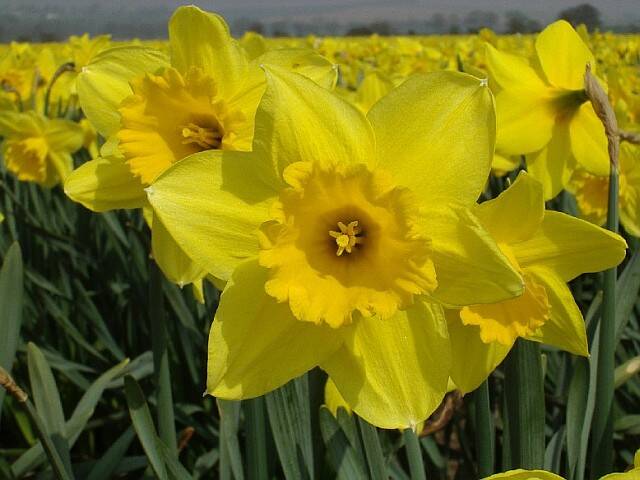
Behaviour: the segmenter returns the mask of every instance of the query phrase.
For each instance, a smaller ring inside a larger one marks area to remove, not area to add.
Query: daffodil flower
[[[7,169],[13,173],[19,180],[35,182],[46,187],[52,187],[67,177],[73,168],[73,160],[71,154],[81,148],[83,144],[84,134],[82,128],[77,124],[71,121],[63,119],[49,119],[32,111],[24,113],[6,111],[0,113],[0,137],[4,138],[2,144],[4,160]]]
[[[604,476],[599,480],[640,480],[640,450],[637,450],[634,456],[634,464],[628,471],[617,473],[612,473]]]
[[[474,212],[516,269],[520,271],[525,283],[525,292],[520,297],[489,305],[473,305],[446,312],[453,353],[452,381],[465,393],[476,389],[505,357],[518,337],[545,343],[578,355],[588,356],[588,351],[584,320],[566,283],[582,273],[600,271],[618,265],[625,256],[626,244],[622,237],[587,222],[559,212],[545,211],[542,185],[523,171],[511,186],[496,198],[479,205]]]
[[[148,207],[145,190],[155,177],[177,161],[194,153],[209,150],[249,150],[253,134],[255,111],[264,88],[264,74],[258,66],[262,63],[273,63],[296,69],[329,87],[335,83],[336,71],[330,63],[312,52],[294,49],[270,51],[250,63],[242,47],[230,36],[228,27],[220,16],[190,6],[178,8],[169,22],[169,40],[170,60],[159,50],[137,46],[118,47],[102,51],[78,75],[77,86],[82,109],[90,121],[107,141],[99,157],[83,165],[72,174],[65,185],[65,191],[70,198],[95,211]],[[158,264],[170,280],[181,285],[200,281],[207,273],[191,261],[167,233],[160,221],[153,221],[153,251]]]
[[[568,22],[561,20],[550,25],[539,34],[535,41],[535,57],[528,58],[502,52],[487,44],[487,66],[491,78],[501,89],[496,95],[497,127],[496,149],[506,155],[527,154],[527,170],[543,184],[545,199],[553,198],[566,186],[574,169],[578,166],[595,175],[607,175],[609,170],[607,143],[603,128],[584,92],[584,76],[587,63],[595,73],[595,60],[590,50]]]
[[[253,152],[202,152],[177,163],[158,178],[147,191],[156,215],[186,252],[215,277],[228,280],[209,336],[208,393],[224,398],[239,399],[263,395],[318,365],[327,371],[351,408],[370,422],[385,428],[415,427],[439,406],[447,387],[451,357],[441,302],[456,305],[497,302],[522,294],[522,280],[471,211],[489,174],[494,138],[494,109],[486,82],[464,74],[445,72],[413,77],[378,102],[365,117],[358,109],[302,76],[276,67],[267,67],[267,88],[257,112]]]
[[[619,166],[619,192],[618,199],[620,220],[626,231],[633,236],[640,237],[640,146],[624,143],[620,147]],[[581,217],[597,225],[604,225],[608,208],[608,191],[609,177],[595,176],[581,170],[575,172],[568,188],[575,196]]]
[[[498,473],[485,478],[482,480],[564,480],[564,478],[554,473],[544,470],[533,470],[515,469],[502,473]]]

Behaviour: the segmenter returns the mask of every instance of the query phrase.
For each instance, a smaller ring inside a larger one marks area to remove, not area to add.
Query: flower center
[[[16,141],[7,141],[5,153],[5,161],[7,168],[11,171],[21,180],[42,183],[46,181],[48,172],[47,165],[48,146],[46,142],[43,138],[35,137],[28,138]]]
[[[430,240],[418,234],[415,225],[418,209],[410,192],[394,185],[386,172],[372,171],[363,165],[320,166],[311,162],[298,162],[288,166],[283,177],[290,187],[283,190],[274,209],[275,219],[262,225],[260,243],[260,264],[270,269],[270,275],[265,287],[267,293],[282,302],[288,302],[292,312],[298,320],[327,324],[335,328],[350,323],[355,312],[364,316],[377,315],[385,319],[413,302],[413,296],[431,293],[437,285],[433,263],[430,257]]]
[[[172,68],[168,68],[159,75],[147,74],[130,82],[134,94],[123,101],[119,109],[121,116],[121,128],[118,132],[119,146],[133,174],[139,177],[143,184],[149,184],[161,173],[175,162],[189,155],[211,149],[234,149],[236,134],[245,117],[238,111],[230,109],[228,104],[218,96],[214,79],[195,68],[183,74]]]
[[[329,231],[329,235],[334,238],[338,248],[335,255],[340,256],[346,251],[349,254],[351,254],[355,246],[362,243],[362,237],[358,236],[362,233],[358,220],[349,222],[346,226],[343,222],[338,222],[339,231]]]
[[[181,127],[182,141],[183,145],[195,144],[205,150],[209,149],[220,148],[223,135],[217,129],[210,127],[202,127],[191,122]]]

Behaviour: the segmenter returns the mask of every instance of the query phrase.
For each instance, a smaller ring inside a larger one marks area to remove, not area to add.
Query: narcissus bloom
[[[595,175],[607,175],[609,170],[607,143],[603,128],[584,92],[584,77],[586,65],[590,64],[595,74],[595,60],[590,50],[568,22],[561,20],[550,25],[539,34],[535,42],[536,55],[531,59],[500,51],[487,43],[487,65],[491,79],[499,86],[500,90],[496,96],[497,119],[498,123],[496,149],[506,155],[526,154],[528,171],[543,184],[545,199],[553,198],[566,186],[574,169],[578,166]]]
[[[626,231],[633,236],[640,237],[640,147],[627,143],[623,143],[620,148],[619,167],[619,192],[618,199],[620,220]],[[579,209],[581,217],[598,225],[603,225],[606,219],[608,207],[608,193],[609,177],[595,176],[581,170],[575,172],[568,188],[575,196]]]
[[[175,162],[194,153],[209,150],[249,150],[253,134],[255,111],[264,88],[264,74],[258,66],[262,63],[275,63],[299,70],[329,87],[335,82],[336,72],[331,64],[317,55],[303,50],[274,50],[249,63],[246,53],[231,36],[224,20],[217,15],[190,6],[178,8],[169,22],[169,39],[170,59],[155,49],[137,46],[117,47],[103,51],[84,67],[76,82],[83,111],[100,134],[107,139],[102,156],[84,164],[73,173],[65,184],[65,191],[69,197],[94,211],[104,211],[119,208],[138,208],[148,206],[144,190],[155,177]],[[199,281],[206,273],[191,261],[174,242],[160,223],[153,221],[153,248],[155,257],[166,276],[175,283],[183,284]]]
[[[485,478],[484,480],[564,480],[564,478],[554,473],[543,470],[531,470],[515,469],[517,470],[512,470],[502,473],[495,474]]]
[[[511,186],[496,198],[479,205],[474,212],[526,282],[523,296],[495,304],[466,306],[459,310],[448,311],[447,316],[453,352],[452,381],[465,393],[476,389],[505,357],[518,337],[545,343],[578,355],[588,355],[584,320],[566,283],[582,273],[600,271],[618,265],[625,256],[626,244],[622,237],[592,224],[555,211],[545,211],[542,186],[524,171]]]
[[[446,390],[451,359],[442,307],[435,300],[456,306],[508,299],[522,293],[522,280],[471,212],[488,176],[493,151],[494,117],[491,94],[483,81],[464,74],[445,72],[413,77],[378,102],[365,117],[358,109],[302,76],[274,67],[267,67],[268,85],[257,112],[253,152],[205,152],[186,158],[162,174],[148,190],[149,200],[160,220],[185,251],[216,278],[228,279],[209,338],[208,393],[237,400],[261,395],[318,365],[327,371],[352,409],[370,422],[385,428],[414,427],[438,406]]]
[[[2,143],[4,162],[8,170],[15,174],[19,180],[35,182],[47,187],[53,186],[66,178],[73,168],[72,153],[80,149],[83,145],[84,135],[82,128],[76,123],[62,119],[49,119],[35,112],[29,112],[23,113],[7,111],[0,113],[0,137],[4,138]]]

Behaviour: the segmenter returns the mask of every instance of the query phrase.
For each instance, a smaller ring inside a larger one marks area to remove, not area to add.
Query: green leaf
[[[623,385],[632,378],[640,372],[640,355],[632,358],[628,360],[621,365],[616,367],[614,375],[614,381],[615,389]]]
[[[634,307],[637,301],[640,288],[640,250],[635,252],[618,279],[616,295],[616,344],[618,343],[629,320]]]
[[[246,442],[248,477],[251,480],[267,480],[269,477],[269,472],[267,456],[268,455],[267,436],[267,426],[265,402],[263,397],[259,397],[242,402],[245,412],[247,436]]]
[[[314,479],[313,458],[313,451],[311,427],[311,418],[309,404],[308,376],[304,375],[289,382],[282,387],[266,395],[267,408],[270,423],[277,450],[286,479]]]
[[[0,276],[0,333],[0,366],[10,374],[20,338],[20,330],[22,322],[23,296],[24,274],[20,246],[14,242],[6,253]],[[0,387],[0,416],[5,394],[5,390]]]
[[[366,478],[367,468],[362,459],[358,457],[355,451],[337,420],[326,407],[320,409],[319,419],[322,437],[326,446],[328,459],[330,463],[337,475],[337,478],[346,480],[360,478]]]
[[[125,360],[103,374],[89,387],[76,406],[73,413],[70,418],[66,423],[64,429],[69,448],[73,447],[89,420],[93,415],[95,408],[108,384],[124,370],[129,360]],[[42,446],[38,443],[25,452],[21,457],[16,460],[12,466],[12,470],[15,476],[20,477],[29,471],[34,469],[43,462],[45,458]]]
[[[385,465],[385,461],[380,443],[380,441],[376,427],[370,424],[358,416],[358,421],[361,433],[368,466],[369,467],[370,477],[374,480],[385,480],[388,476]]]
[[[36,410],[42,420],[46,435],[50,437],[62,461],[67,472],[71,473],[70,447],[67,440],[64,414],[58,389],[51,370],[44,356],[35,344],[29,343],[27,348],[28,356],[28,366],[32,395]]]
[[[221,451],[221,470],[226,470],[226,465],[229,465],[234,478],[237,480],[244,480],[243,463],[238,438],[239,421],[241,402],[217,399],[217,403],[220,415],[221,426],[220,431],[221,446],[225,446]]]
[[[87,476],[87,480],[109,480],[113,475],[122,461],[131,443],[135,437],[135,431],[130,427],[114,442],[104,454],[100,460],[98,460]]]
[[[157,478],[161,480],[167,480],[169,479],[159,441],[149,408],[143,393],[138,384],[131,376],[125,376],[125,392],[128,406],[133,425],[144,451]]]

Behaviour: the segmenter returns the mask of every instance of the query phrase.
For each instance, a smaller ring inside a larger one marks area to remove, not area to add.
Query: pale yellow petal
[[[538,36],[535,42],[535,47],[540,63],[548,81],[554,86],[571,90],[580,90],[584,88],[584,75],[587,63],[595,68],[595,61],[593,55],[587,46],[570,24],[564,20],[558,20],[544,29]]]
[[[300,161],[320,162],[329,165],[347,163],[367,163],[373,160],[374,152],[374,137],[370,126],[363,114],[353,106],[307,78],[274,66],[265,66],[267,81],[267,88],[256,114],[253,150],[262,158],[270,159],[276,171],[280,175],[289,164]]]
[[[571,142],[571,150],[578,165],[593,175],[608,176],[610,169],[607,141],[603,125],[600,120],[596,115],[591,102],[586,102],[578,109],[569,122],[569,131]]]
[[[520,276],[514,269],[476,217],[468,210],[443,206],[438,209],[431,209],[424,212],[422,227],[425,235],[432,240],[433,260],[435,266],[438,287],[432,295],[437,300],[447,305],[458,306],[499,302],[520,295],[523,290],[523,282]]]
[[[246,54],[240,45],[231,37],[228,26],[222,17],[214,13],[206,12],[194,5],[178,7],[169,22],[169,45],[171,57],[171,64],[183,74],[188,72],[192,67],[199,68],[214,79],[217,90],[222,98],[228,97],[238,90],[242,84],[247,70],[248,62]]]
[[[427,203],[452,200],[465,204],[470,204],[476,201],[485,184],[490,171],[495,139],[495,115],[492,96],[485,82],[469,75],[455,72],[439,72],[423,75],[414,75],[375,104],[367,115],[374,129],[376,140],[376,161],[379,166],[392,172],[397,182],[408,187]]]
[[[480,386],[503,360],[510,350],[511,346],[507,346],[497,342],[485,343],[481,340],[479,327],[474,325],[464,325],[460,318],[458,310],[446,310],[446,316],[452,351],[452,366],[451,377],[457,388],[465,394],[474,390]]]
[[[532,89],[545,89],[547,86],[540,74],[530,63],[526,57],[516,55],[506,52],[498,50],[490,44],[486,44],[486,60],[488,70],[491,80],[496,82],[503,89],[525,88]]]
[[[244,152],[218,151],[209,150],[189,157],[175,164],[157,178],[153,185],[147,190],[149,200],[155,212],[171,235],[185,252],[190,257],[204,269],[216,277],[227,280],[237,265],[245,259],[258,256],[258,227],[271,218],[269,210],[278,188],[260,167],[260,160],[254,155]]]
[[[327,326],[298,321],[292,315],[286,303],[278,303],[264,292],[264,284],[268,276],[268,269],[259,266],[256,260],[250,260],[239,265],[223,292],[209,338],[207,386],[207,393],[226,399],[244,399],[262,395],[305,373],[323,361],[339,348],[348,329],[333,329]]]
[[[383,320],[378,317],[362,318],[355,322],[353,331],[339,350],[322,363],[321,367],[328,372],[346,401],[359,416],[380,428],[414,428],[438,407],[446,392],[451,361],[451,354],[444,316],[441,308],[437,305],[419,301],[405,311],[400,311],[390,318]]]
[[[146,196],[139,179],[132,175],[128,166],[122,159],[114,158],[104,158],[100,157],[83,164],[69,175],[65,182],[64,189],[67,196],[91,210],[99,212],[122,208],[126,209],[141,208],[146,202]]]
[[[540,230],[531,239],[511,245],[512,250],[522,268],[533,266],[542,266],[548,268],[566,282],[583,273],[597,272],[616,266],[624,259],[626,250],[626,241],[618,235],[590,223],[560,212],[546,211]]]

